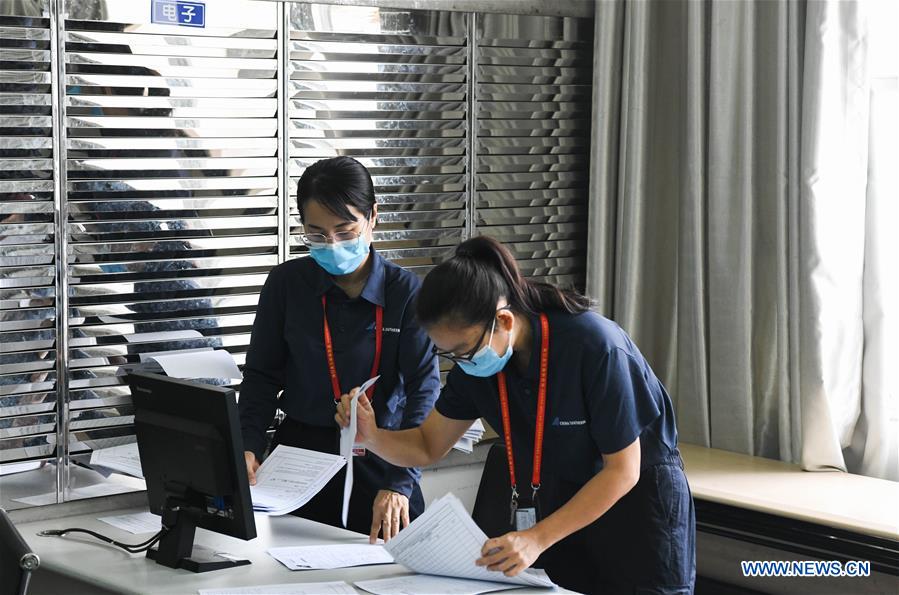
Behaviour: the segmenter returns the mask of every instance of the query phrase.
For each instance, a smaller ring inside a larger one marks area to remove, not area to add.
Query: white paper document
[[[274,516],[286,514],[304,505],[322,489],[346,463],[346,459],[342,456],[282,445],[278,445],[256,472],[257,484],[250,487],[254,511]]]
[[[199,595],[356,595],[356,590],[345,582],[337,582],[302,583],[290,584],[278,584],[242,587],[233,587],[209,589],[202,589],[198,591]]]
[[[42,466],[40,461],[27,461],[25,462],[0,464],[0,476],[8,475],[30,471],[38,469]]]
[[[266,551],[274,558],[291,570],[334,569],[371,565],[386,564],[393,564],[393,558],[381,545],[359,544],[336,544],[332,545],[285,547],[272,548]]]
[[[342,510],[342,523],[345,528],[347,524],[348,510],[352,492],[353,482],[353,466],[352,462],[353,450],[357,429],[357,409],[359,396],[371,387],[381,376],[375,376],[361,385],[351,401],[350,412],[350,422],[347,428],[341,428],[339,449],[340,453],[347,461],[347,468],[344,487]]]
[[[108,448],[95,450],[91,453],[90,466],[99,466],[136,477],[143,478],[142,470],[139,453],[138,444],[135,442]]]
[[[476,560],[481,557],[481,549],[488,538],[472,519],[458,498],[451,493],[432,503],[425,512],[385,545],[385,549],[393,556],[396,562],[418,573],[537,587],[556,587],[543,570],[529,569],[514,577],[508,577],[501,573],[488,570],[475,564]]]
[[[496,591],[525,588],[524,585],[515,585],[477,580],[453,578],[441,576],[425,575],[410,575],[382,579],[354,582],[355,586],[375,595],[476,595]]]
[[[227,350],[214,350],[212,351],[199,351],[179,352],[163,355],[156,355],[151,358],[161,366],[166,375],[176,378],[208,378],[241,379],[242,375],[236,364],[232,355]]]
[[[191,329],[185,329],[181,330],[165,331],[156,332],[136,333],[123,335],[126,341],[134,343],[143,342],[157,342],[173,340],[183,340],[197,338],[203,338],[203,336],[199,331]]]
[[[161,528],[161,517],[149,512],[142,512],[131,514],[103,517],[98,518],[98,520],[117,528],[133,534],[152,533],[158,532]]]

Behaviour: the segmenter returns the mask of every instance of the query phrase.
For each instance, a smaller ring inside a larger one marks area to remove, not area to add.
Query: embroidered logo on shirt
[[[561,420],[557,417],[553,419],[553,420],[551,425],[555,427],[580,426],[586,424],[586,420]]]
[[[382,327],[382,331],[386,333],[391,333],[400,334],[402,329],[395,327]],[[374,330],[374,322],[372,322],[365,330],[373,332]]]

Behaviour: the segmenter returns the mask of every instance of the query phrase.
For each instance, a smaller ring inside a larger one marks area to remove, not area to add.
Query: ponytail
[[[514,310],[532,315],[551,310],[563,311],[573,314],[584,312],[592,306],[591,301],[581,294],[546,283],[531,281],[523,276],[511,252],[497,240],[487,236],[477,236],[458,245],[453,257],[434,268],[425,278],[417,300],[417,315],[421,324],[427,327],[441,321],[448,321],[454,324],[471,325],[485,323],[494,317],[498,301],[504,296]]]

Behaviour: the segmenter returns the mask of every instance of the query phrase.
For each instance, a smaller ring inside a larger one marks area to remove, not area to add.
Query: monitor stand
[[[158,548],[147,550],[147,557],[162,565],[173,568],[179,568],[198,573],[251,564],[249,560],[237,558],[210,548],[193,544],[198,519],[206,513],[200,509],[186,506],[174,506],[165,508],[162,517],[162,524],[169,529],[159,542]]]

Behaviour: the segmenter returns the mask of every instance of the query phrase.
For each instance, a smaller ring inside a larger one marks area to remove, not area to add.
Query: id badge
[[[356,444],[354,444],[352,450],[353,457],[354,456],[365,456],[367,452],[365,448],[360,445]]]
[[[523,531],[529,529],[535,525],[537,521],[536,516],[536,508],[532,507],[520,508],[515,511],[515,523],[517,531]]]

